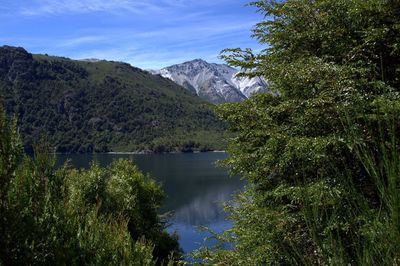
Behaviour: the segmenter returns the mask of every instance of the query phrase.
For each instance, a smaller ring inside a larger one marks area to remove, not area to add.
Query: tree
[[[78,171],[66,165],[56,170],[54,166],[54,158],[50,155],[48,146],[42,143],[35,146],[33,158],[24,154],[15,121],[11,123],[0,106],[0,265],[162,265],[175,263],[181,257],[176,235],[170,236],[165,229],[165,223],[157,214],[163,198],[161,187],[151,178],[142,174],[131,162],[124,160],[116,161],[107,168],[102,168],[94,164],[90,169]]]
[[[398,185],[397,167],[386,167],[396,165],[398,145],[396,137],[399,128],[400,50],[400,2],[393,0],[294,0],[279,1],[269,0],[250,3],[264,15],[264,19],[254,27],[254,37],[267,48],[255,55],[250,49],[226,49],[221,55],[229,64],[243,69],[244,75],[265,77],[276,94],[259,94],[242,103],[221,105],[218,112],[238,136],[232,140],[228,151],[230,155],[224,163],[236,174],[240,174],[249,183],[245,191],[237,196],[234,204],[228,207],[234,227],[218,238],[222,241],[233,242],[233,250],[201,248],[195,256],[203,258],[205,262],[237,265],[324,264],[393,264],[399,261],[399,229],[397,220],[400,203],[397,196],[389,204],[384,204],[389,189],[394,196],[399,192],[394,184],[390,190],[388,179]],[[385,232],[385,225],[392,229]]]

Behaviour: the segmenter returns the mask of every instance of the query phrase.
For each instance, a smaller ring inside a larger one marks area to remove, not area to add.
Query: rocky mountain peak
[[[261,78],[251,78],[237,77],[238,70],[227,65],[223,64],[209,63],[201,59],[195,59],[183,63],[174,65],[155,71],[149,71],[154,74],[159,74],[164,77],[168,78],[204,99],[213,103],[238,102],[248,98],[252,93],[266,91],[267,83]]]

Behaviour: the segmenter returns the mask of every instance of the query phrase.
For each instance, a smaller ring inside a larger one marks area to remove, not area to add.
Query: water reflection
[[[226,158],[226,154],[222,153],[200,153],[196,154],[170,154],[148,155],[114,155],[109,154],[85,155],[58,155],[58,164],[62,164],[65,160],[70,159],[73,166],[80,168],[87,168],[92,160],[96,160],[100,165],[105,166],[111,163],[113,159],[122,158],[127,158],[135,162],[142,171],[149,174],[156,179],[162,184],[167,197],[161,212],[173,211],[175,216],[171,219],[172,224],[168,231],[178,231],[180,239],[180,243],[185,252],[189,252],[198,247],[198,243],[202,242],[207,233],[203,232],[199,233],[195,227],[200,225],[209,227],[211,229],[218,232],[229,228],[232,224],[225,219],[226,215],[223,211],[223,203],[231,199],[231,194],[243,187],[243,182],[236,177],[229,177],[225,170],[214,165],[216,161]]]
[[[195,226],[207,224],[219,221],[224,219],[226,215],[223,211],[223,204],[231,199],[231,193],[237,189],[237,187],[233,185],[228,185],[223,187],[214,187],[208,191],[203,195],[195,197],[191,201],[175,210],[174,221],[177,222]]]

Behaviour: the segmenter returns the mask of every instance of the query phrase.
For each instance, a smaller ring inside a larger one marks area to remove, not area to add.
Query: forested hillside
[[[218,149],[224,148],[221,139],[223,126],[215,117],[209,105],[171,81],[148,73],[124,63],[103,61],[92,62],[86,61],[76,61],[64,58],[30,54],[22,48],[3,46],[0,50],[0,98],[8,114],[16,114],[25,149],[31,151],[32,144],[43,137],[59,152],[93,152],[150,150],[158,152],[177,150],[184,151]]]

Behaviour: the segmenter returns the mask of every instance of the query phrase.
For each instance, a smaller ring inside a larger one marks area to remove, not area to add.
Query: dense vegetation
[[[270,0],[251,3],[266,17],[254,27],[254,37],[267,48],[256,55],[249,49],[227,49],[222,56],[232,65],[244,68],[247,74],[264,76],[278,95],[257,95],[242,103],[220,106],[219,113],[238,135],[232,141],[228,150],[230,156],[224,163],[235,173],[239,174],[249,182],[245,191],[237,196],[233,204],[227,206],[235,226],[221,235],[215,235],[220,243],[213,249],[205,247],[194,254],[207,264],[224,265],[398,265],[400,261],[400,118],[400,2],[396,0]],[[222,249],[224,241],[233,244],[233,249]]]
[[[24,155],[15,123],[10,123],[1,110],[0,118],[0,265],[159,265],[179,259],[180,251],[176,236],[170,236],[165,230],[165,222],[160,219],[157,213],[163,198],[163,193],[159,185],[149,177],[142,174],[131,162],[124,160],[116,161],[106,169],[94,164],[87,170],[76,170],[66,165],[55,171],[54,161],[47,153],[48,147],[42,144],[36,146],[34,158]]]
[[[0,48],[0,98],[8,114],[16,114],[25,149],[32,152],[32,144],[38,141],[44,135],[48,143],[59,152],[95,152],[149,150],[158,152],[178,150],[186,151],[197,150],[224,149],[222,137],[223,127],[211,110],[211,106],[169,80],[153,75],[124,63],[101,61],[97,62],[75,61],[64,58],[28,54],[23,48],[4,46]]]

